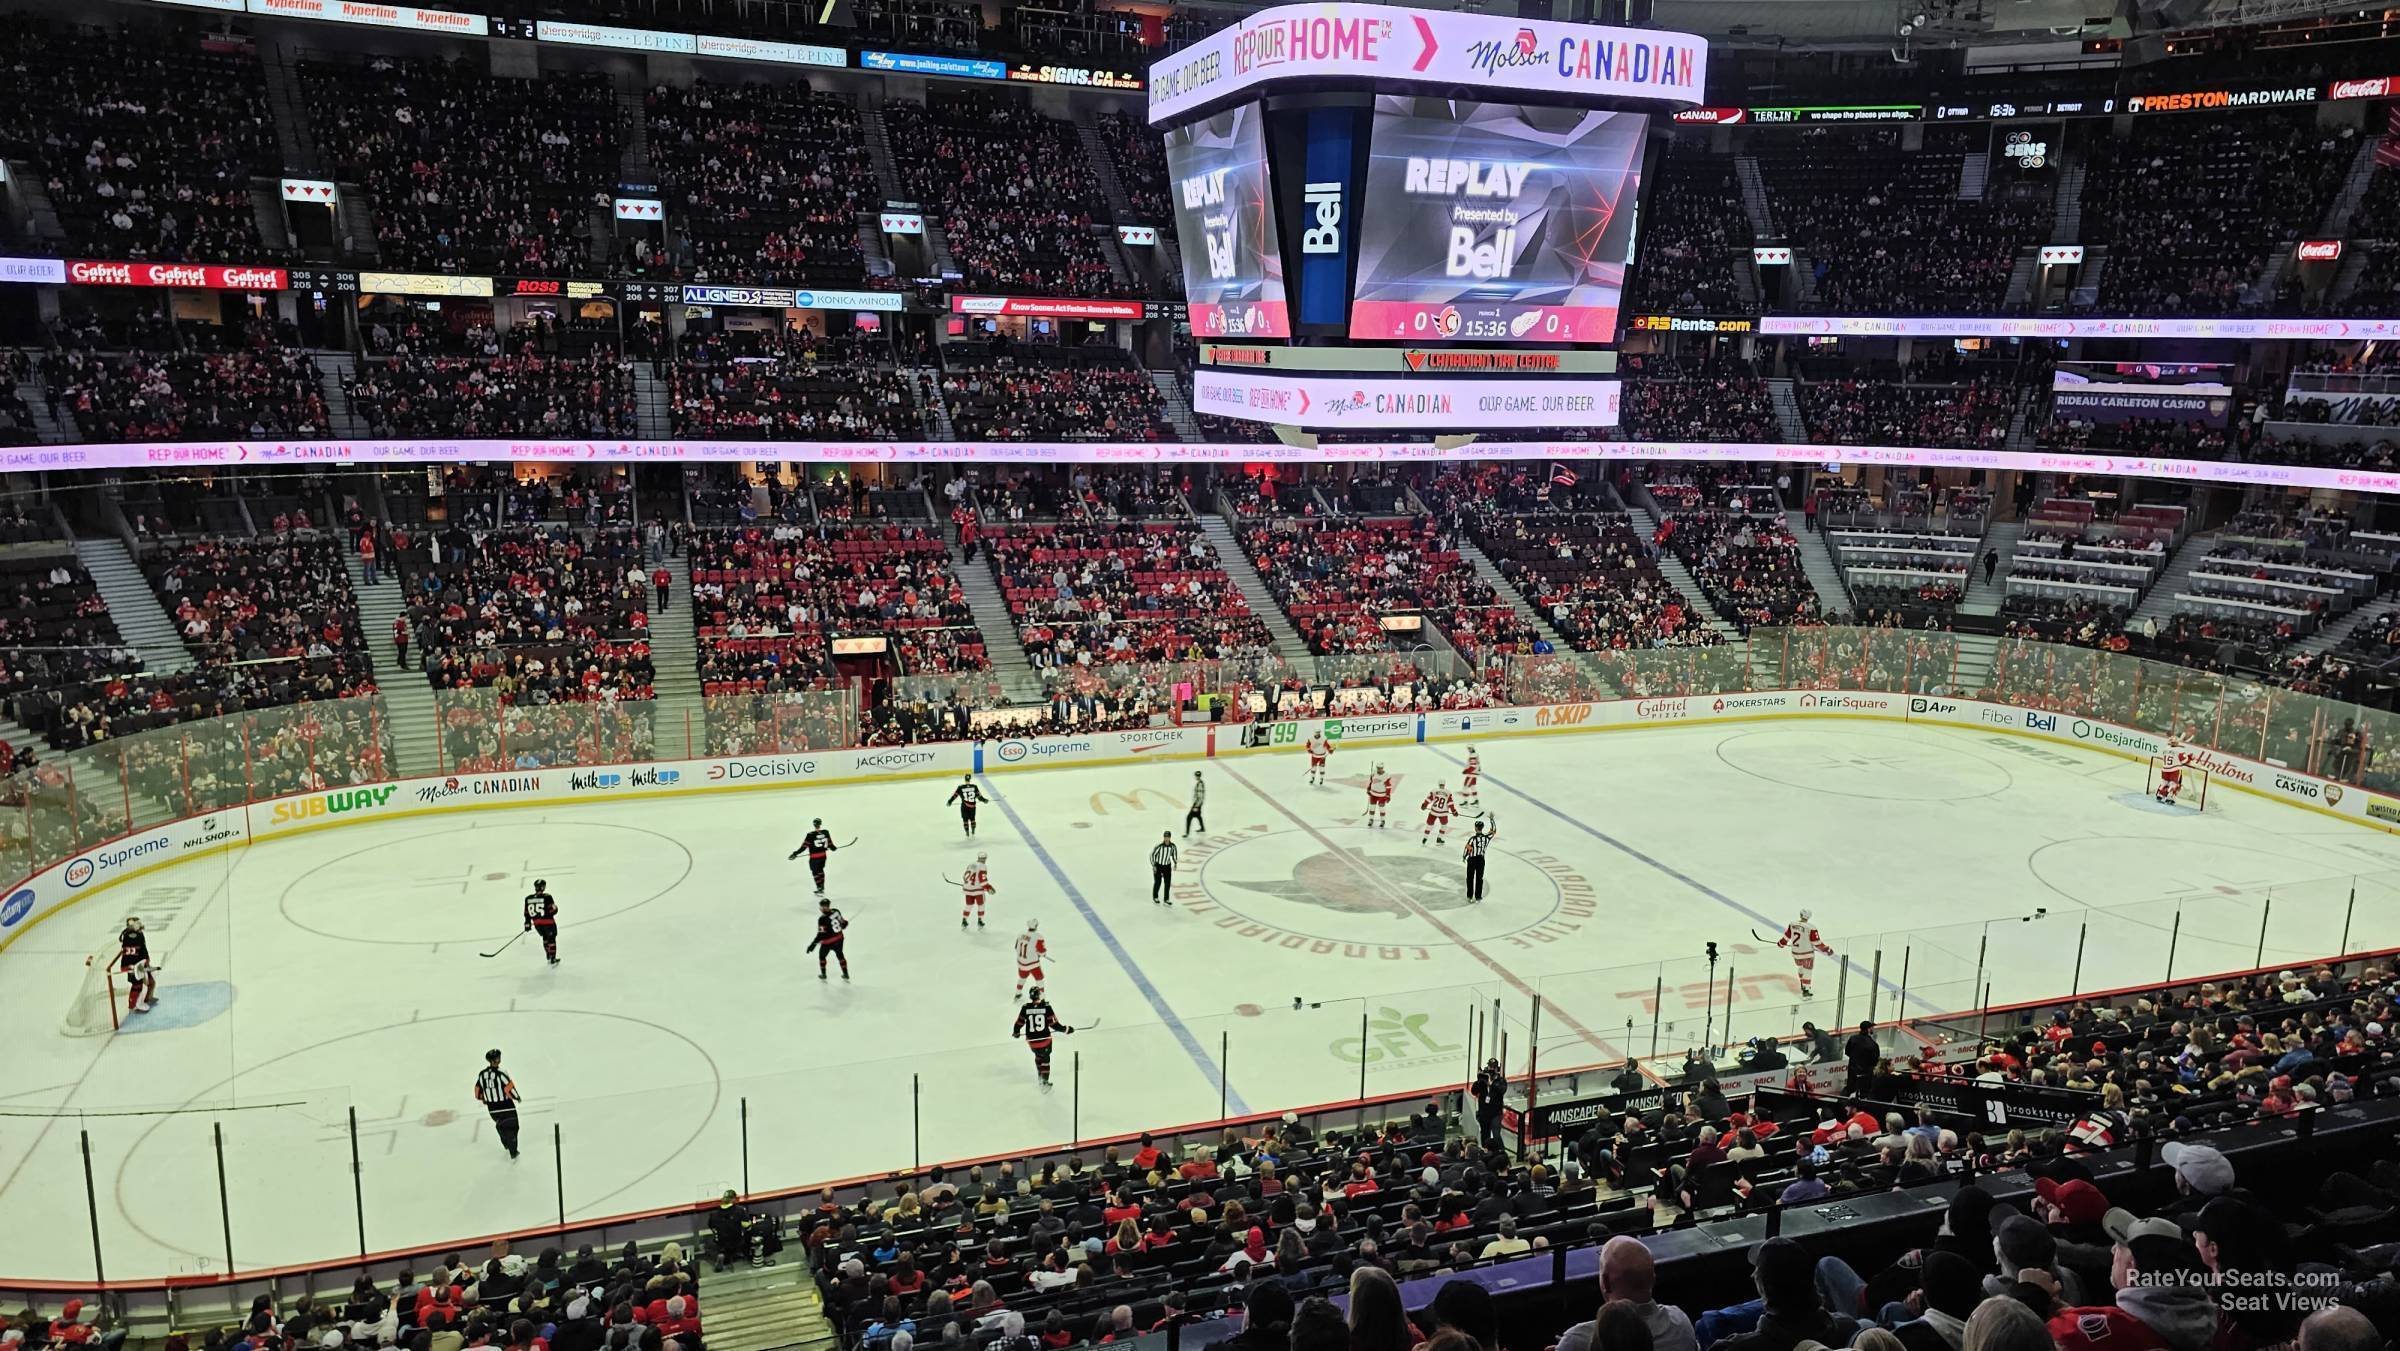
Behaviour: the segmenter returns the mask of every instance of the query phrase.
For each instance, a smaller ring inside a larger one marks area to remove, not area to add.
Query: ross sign
[[[2136,114],[2280,106],[2315,102],[2319,99],[2314,85],[2308,86],[2236,91],[2221,88],[2164,94],[2132,95],[2125,99],[2125,112]]]
[[[144,287],[262,291],[287,289],[288,273],[283,268],[204,264],[178,264],[99,261],[71,261],[65,264],[65,280],[75,284]]]
[[[1115,229],[1121,244],[1134,247],[1147,247],[1156,246],[1159,242],[1159,232],[1155,226],[1119,224]]]
[[[1311,375],[1281,376],[1202,369],[1195,376],[1194,410],[1234,419],[1315,428],[1356,429],[1383,428],[1600,427],[1618,424],[1620,384],[1612,379],[1521,380],[1441,377],[1363,380]]]
[[[338,199],[338,187],[333,181],[325,180],[282,178],[281,183],[281,195],[283,200],[334,206]]]
[[[880,226],[884,233],[896,235],[923,235],[925,231],[925,218],[921,213],[886,210],[880,213]]]
[[[584,299],[609,296],[609,283],[595,281],[536,278],[499,279],[496,286],[496,291],[510,295],[526,297],[557,297],[571,299]]]
[[[1754,264],[1761,266],[1787,266],[1792,263],[1793,251],[1788,247],[1754,247],[1752,251]]]
[[[570,45],[674,54],[698,54],[698,38],[689,34],[597,24],[543,20],[538,23],[536,33],[538,40]]]
[[[484,277],[412,273],[361,272],[358,277],[358,288],[362,293],[436,296],[470,298],[491,297],[495,294],[493,279]]]
[[[278,17],[320,20],[375,27],[486,36],[490,31],[488,19],[481,15],[403,5],[356,2],[352,0],[247,0],[248,13]],[[207,5],[211,8],[230,8],[234,6]]]
[[[663,201],[657,198],[635,197],[613,197],[615,219],[658,222],[663,220]]]
[[[1686,124],[1732,125],[1741,124],[1747,120],[1747,111],[1741,108],[1723,107],[1699,107],[1675,110],[1671,115],[1671,122]]]
[[[700,56],[796,65],[842,68],[848,66],[848,53],[841,47],[704,35],[697,36],[695,53]]]
[[[1008,68],[1004,62],[975,58],[905,54],[869,50],[859,53],[860,68],[885,72],[987,80],[1004,80],[1008,78]]]
[[[1180,119],[1267,83],[1344,77],[1437,87],[1459,98],[1503,98],[1511,94],[1648,99],[1695,105],[1703,96],[1707,64],[1707,42],[1697,35],[1438,10],[1422,10],[1339,1],[1284,5],[1259,11],[1150,67],[1152,124]]]
[[[1012,297],[953,294],[950,298],[951,313],[966,315],[1044,317],[1110,320],[1141,320],[1147,316],[1143,302],[1127,300],[1097,300],[1069,298]]]
[[[2304,262],[2326,262],[2338,260],[2343,255],[2344,245],[2341,240],[2311,240],[2299,242],[2295,251],[2296,260]]]
[[[2338,80],[2328,87],[2325,97],[2329,100],[2343,100],[2367,98],[2388,98],[2400,93],[2400,76],[2386,76],[2366,79]]]
[[[905,306],[904,298],[896,292],[877,292],[802,290],[792,288],[687,284],[681,287],[681,301],[686,304],[736,307],[867,310],[899,313]]]
[[[2053,245],[2040,247],[2038,261],[2043,266],[2081,264],[2085,258],[2085,245]]]

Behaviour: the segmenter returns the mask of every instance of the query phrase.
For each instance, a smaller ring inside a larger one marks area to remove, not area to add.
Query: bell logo
[[[1303,208],[1314,212],[1314,225],[1302,232],[1301,247],[1304,254],[1339,254],[1342,250],[1341,222],[1342,218],[1341,182],[1336,181],[1305,183],[1303,191]]]

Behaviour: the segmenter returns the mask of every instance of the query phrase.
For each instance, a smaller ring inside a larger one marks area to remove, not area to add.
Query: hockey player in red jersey
[[[1813,969],[1818,954],[1832,955],[1832,949],[1826,945],[1811,922],[1812,912],[1803,908],[1799,913],[1798,919],[1787,926],[1777,946],[1791,950],[1803,999],[1813,997]]]
[[[1388,810],[1394,787],[1393,778],[1381,763],[1376,763],[1367,780],[1366,789],[1368,804],[1365,823],[1377,828],[1388,828]]]
[[[1447,827],[1456,812],[1455,800],[1444,784],[1437,783],[1437,787],[1426,795],[1422,805],[1427,814],[1424,830],[1420,843],[1435,842],[1446,843]]]
[[[1459,805],[1463,811],[1479,817],[1483,814],[1479,793],[1480,757],[1477,748],[1469,746],[1467,751],[1461,789],[1458,796]]]
[[[1304,746],[1309,760],[1308,783],[1313,786],[1323,786],[1326,781],[1326,765],[1334,748],[1321,729]]]
[[[1046,955],[1046,943],[1038,932],[1038,919],[1029,919],[1025,930],[1016,941],[1017,978],[1015,996],[1021,998],[1029,981],[1037,986],[1044,978],[1044,959]]]
[[[977,928],[984,927],[984,908],[986,899],[996,890],[990,880],[987,865],[988,853],[979,852],[973,865],[966,869],[961,881],[964,898],[962,909],[961,928],[967,927],[970,914]]]
[[[1012,1036],[1024,1039],[1033,1053],[1042,1088],[1047,1092],[1051,1087],[1050,1064],[1053,1035],[1071,1035],[1075,1029],[1059,1020],[1054,1010],[1045,998],[1042,986],[1036,984],[1031,987],[1030,996],[1021,1006],[1012,1029]]]

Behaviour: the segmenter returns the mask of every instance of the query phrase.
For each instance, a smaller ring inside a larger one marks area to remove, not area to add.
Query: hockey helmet
[[[1026,927],[1029,932],[1038,931],[1038,918],[1029,918]]]
[[[1798,917],[1801,922],[1806,923],[1812,920],[1812,912],[1808,909],[1803,908],[1799,913]]]

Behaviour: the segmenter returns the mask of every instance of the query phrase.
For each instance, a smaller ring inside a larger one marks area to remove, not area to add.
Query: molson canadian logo
[[[278,822],[298,821],[379,807],[388,802],[396,790],[397,784],[337,790],[304,798],[279,801],[272,808],[270,820]]]

